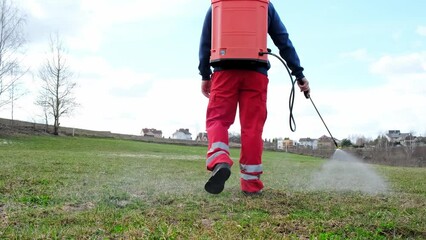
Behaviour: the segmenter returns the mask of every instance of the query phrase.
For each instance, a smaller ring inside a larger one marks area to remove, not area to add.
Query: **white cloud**
[[[424,76],[426,72],[426,52],[420,52],[401,56],[393,56],[387,55],[382,57],[376,62],[371,65],[371,71],[376,74],[382,75],[391,78],[396,78],[414,76]]]
[[[135,23],[143,21],[160,22],[172,21],[173,18],[184,15],[194,14],[194,11],[188,11],[188,4],[195,8],[200,6],[200,1],[190,0],[157,0],[154,5],[149,0],[126,0],[122,1],[108,0],[81,0],[77,1],[71,0],[52,1],[20,0],[19,3],[27,14],[29,20],[27,30],[30,42],[39,41],[46,42],[50,33],[55,32],[59,32],[67,44],[71,49],[97,52],[104,41],[106,33],[113,28],[125,24]]]
[[[166,0],[156,0],[154,6],[151,0],[126,0],[122,1],[108,0],[81,0],[81,10],[92,15],[94,19],[98,19],[105,23],[133,22],[143,19],[171,17],[182,14],[187,7],[187,6],[196,1],[192,0],[176,0],[172,1]]]
[[[42,7],[40,3],[35,0],[28,0],[26,1],[21,1],[23,2],[22,7],[32,15],[37,18],[43,18],[46,16],[46,12],[45,11]]]
[[[76,118],[64,119],[64,125],[99,130],[108,130],[113,132],[133,134],[139,134],[140,130],[145,127],[154,128],[162,130],[165,137],[170,136],[176,129],[189,127],[194,136],[199,131],[204,131],[204,124],[203,120],[205,108],[207,101],[198,90],[198,86],[192,79],[188,80],[184,79],[157,79],[148,90],[130,98],[122,96],[116,96],[110,93],[114,85],[119,85],[119,80],[115,83],[111,83],[111,79],[105,79],[105,84],[99,84],[100,80],[93,84],[88,83],[83,86],[78,94],[78,99],[84,102]]]
[[[78,2],[70,0],[55,1],[18,0],[18,3],[24,13],[27,20],[26,25],[25,34],[27,35],[27,39],[29,43],[47,42],[48,37],[50,33],[58,32],[65,36],[74,35],[78,33],[80,29],[87,21],[86,15],[80,12]]]
[[[352,135],[362,135],[369,138],[374,138],[392,129],[398,129],[404,132],[413,131],[418,134],[426,134],[426,83],[426,53],[414,53],[405,55],[383,56],[371,64],[371,71],[375,74],[370,78],[379,77],[384,80],[356,89],[345,89],[339,92],[333,89],[319,88],[313,85],[312,99],[317,107],[333,136],[339,139],[346,138]],[[304,99],[298,91],[295,102],[294,114],[298,130],[294,134],[289,130],[288,115],[288,99],[289,85],[278,86],[273,82],[274,87],[270,87],[268,103],[269,114],[264,133],[268,136],[274,136],[289,137],[297,140],[302,137],[308,137],[317,138],[323,135],[329,135],[323,123],[309,100]],[[317,79],[313,84],[321,81]]]
[[[354,59],[360,61],[370,60],[370,58],[366,49],[358,49],[351,52],[346,52],[341,54],[341,57],[345,58]]]
[[[335,137],[340,139],[349,137],[351,135],[363,135],[369,138],[374,138],[390,129],[399,129],[405,132],[413,131],[419,134],[426,134],[426,129],[424,124],[426,121],[426,107],[425,84],[420,85],[412,85],[411,88],[402,85],[410,85],[402,81],[397,82],[393,81],[381,86],[371,87],[360,89],[348,89],[344,91],[337,92],[328,90],[322,90],[315,92],[313,100],[329,129]],[[289,133],[290,137],[297,139],[301,137],[310,137],[317,138],[323,135],[329,135],[319,116],[316,113],[314,108],[308,100],[304,101],[298,98],[295,114],[297,125],[297,129],[296,133],[290,133],[288,126],[288,111],[284,107],[285,113],[281,120],[281,125],[285,132]],[[417,88],[423,89],[418,91],[413,90]]]
[[[417,33],[422,36],[426,36],[426,26],[418,26],[417,29]]]
[[[383,85],[375,87],[372,91],[363,91],[361,96],[365,96],[371,100],[370,102],[364,102],[364,106],[370,106],[374,109],[369,116],[375,116],[375,118],[382,128],[401,128],[401,130],[408,132],[414,130],[418,133],[422,134],[426,131],[424,123],[426,122],[426,52],[395,56],[384,56],[376,62],[372,64],[371,68],[372,72],[382,77],[386,80]]]

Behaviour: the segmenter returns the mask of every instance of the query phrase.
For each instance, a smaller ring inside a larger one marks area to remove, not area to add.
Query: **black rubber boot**
[[[204,187],[206,191],[212,194],[218,194],[222,192],[224,188],[225,182],[227,181],[231,174],[230,165],[226,163],[219,163],[221,164],[217,164],[212,172],[212,175],[207,182]]]

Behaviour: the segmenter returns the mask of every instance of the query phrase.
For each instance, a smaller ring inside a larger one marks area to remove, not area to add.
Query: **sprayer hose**
[[[294,86],[298,79],[294,80],[293,81],[289,68],[285,62],[281,57],[277,55],[272,53],[270,49],[268,49],[268,52],[260,52],[259,55],[261,56],[265,54],[268,54],[273,56],[280,60],[285,67],[287,71],[291,81],[291,88],[289,100],[289,123],[291,131],[294,132],[296,131],[296,125],[295,120],[293,115],[293,111],[295,96],[295,86]],[[311,102],[322,121],[334,143],[336,147],[338,149],[338,145],[335,139],[331,133],[320,113],[318,110],[309,94],[307,95],[305,94],[306,97],[310,99]]]
[[[291,84],[291,89],[289,99],[289,122],[290,130],[293,132],[297,131],[296,130],[296,123],[294,118],[293,111],[295,96],[295,84],[297,81],[293,79],[289,68],[283,59],[279,56],[269,51],[269,49],[268,48],[268,52],[262,52],[258,54],[260,55],[267,54],[275,57],[279,60],[281,61],[281,62],[285,67],[290,78]]]

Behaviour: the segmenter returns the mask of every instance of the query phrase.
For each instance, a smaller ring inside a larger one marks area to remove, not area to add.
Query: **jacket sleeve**
[[[289,40],[289,35],[286,28],[281,20],[272,3],[270,1],[269,5],[268,16],[268,33],[276,46],[279,50],[280,55],[286,62],[288,66],[292,71],[292,75],[299,79],[304,77],[303,72],[304,68],[300,64],[300,60],[294,47],[290,39]]]
[[[199,63],[198,70],[199,68],[199,73],[202,77],[202,80],[210,80],[210,77],[212,73],[210,66],[210,62],[211,40],[211,20],[212,22],[211,15],[211,7],[210,7],[206,15],[203,26],[202,31],[200,42],[199,51]]]

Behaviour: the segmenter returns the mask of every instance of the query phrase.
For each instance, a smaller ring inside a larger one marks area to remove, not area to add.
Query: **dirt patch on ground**
[[[6,213],[5,206],[4,204],[0,203],[0,226],[1,226],[5,227],[4,226],[8,225],[8,217]]]
[[[88,203],[74,204],[67,204],[62,207],[62,211],[63,210],[67,212],[70,212],[81,211],[93,209],[95,206],[95,204],[91,202],[86,202]]]

